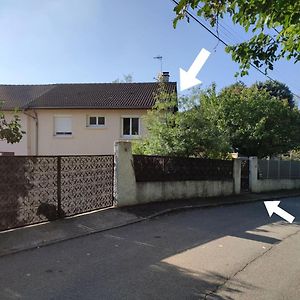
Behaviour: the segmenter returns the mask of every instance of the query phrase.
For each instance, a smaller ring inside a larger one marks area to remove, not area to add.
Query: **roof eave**
[[[138,106],[136,107],[131,106],[130,108],[129,106],[123,107],[105,107],[87,106],[49,106],[33,106],[35,107],[31,107],[21,108],[24,109],[127,109],[146,109],[144,110],[152,109],[153,106],[143,107]]]

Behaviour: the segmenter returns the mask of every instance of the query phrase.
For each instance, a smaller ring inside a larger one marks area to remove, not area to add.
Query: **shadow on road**
[[[87,236],[42,248],[33,252],[26,252],[0,259],[0,268],[5,276],[0,276],[0,299],[9,299],[11,291],[28,299],[201,299],[221,287],[227,296],[214,295],[209,299],[222,300],[238,299],[245,291],[259,288],[244,281],[236,280],[234,274],[245,267],[256,255],[262,255],[268,247],[279,242],[291,232],[300,229],[299,223],[288,224],[275,217],[269,218],[262,202],[247,204],[222,206],[224,207],[189,210],[165,215],[143,222]],[[282,207],[295,215],[298,221],[300,212],[294,200],[286,200]],[[224,285],[230,277],[230,286]],[[30,281],[26,276],[30,269]],[[46,289],[48,292],[47,297],[43,294]]]
[[[189,291],[189,295],[186,294],[186,298],[191,299],[203,299],[209,295],[214,295],[213,299],[218,300],[233,300],[234,298],[230,296],[219,296],[214,294],[221,285],[226,293],[227,294],[231,294],[236,296],[246,290],[250,290],[256,288],[256,287],[247,283],[243,281],[232,279],[230,287],[223,286],[227,281],[229,279],[220,274],[215,272],[191,272],[191,270],[177,267],[164,263],[160,263],[149,267],[153,268],[151,269],[155,272],[162,282],[168,281],[171,277],[174,282],[178,282],[179,285],[183,287],[189,286],[193,287]],[[174,298],[179,299],[179,296]]]

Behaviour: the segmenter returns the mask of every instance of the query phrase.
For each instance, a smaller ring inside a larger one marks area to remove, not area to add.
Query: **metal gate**
[[[243,159],[241,162],[241,191],[242,193],[249,192],[249,160],[247,159]]]
[[[73,215],[98,209],[113,206],[114,155],[107,155],[97,156],[93,156],[18,156],[10,157],[0,156],[0,230],[4,230],[8,229]]]

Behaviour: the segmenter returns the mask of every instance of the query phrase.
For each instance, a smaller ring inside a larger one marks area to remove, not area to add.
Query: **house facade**
[[[0,140],[0,153],[18,155],[83,155],[112,154],[114,150],[114,141],[139,139],[146,134],[143,118],[154,105],[159,83],[120,83],[98,84],[65,84],[43,85],[0,85],[0,98],[3,102],[2,109],[8,119],[12,116],[15,108],[19,110],[18,114],[21,120],[22,129],[26,132],[20,142],[12,145]],[[166,82],[165,86],[169,92],[176,92],[176,82]]]

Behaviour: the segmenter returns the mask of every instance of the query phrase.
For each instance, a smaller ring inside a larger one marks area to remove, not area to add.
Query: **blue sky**
[[[179,68],[188,69],[201,48],[205,48],[212,53],[198,76],[205,87],[216,81],[219,88],[235,82],[234,73],[238,70],[238,66],[231,61],[231,57],[225,53],[221,43],[216,47],[218,41],[193,21],[189,24],[185,22],[180,22],[174,31],[172,24],[174,14],[172,10],[174,6],[170,0],[116,0],[112,1],[102,0],[0,0],[0,33],[1,37],[0,58],[0,84],[27,84],[93,82],[110,82],[118,78],[122,78],[124,74],[132,74],[134,81],[140,82],[153,81],[160,68],[159,61],[152,59],[157,55],[163,55],[163,70],[170,72],[172,81],[179,81]],[[300,64],[295,65],[291,62],[283,61],[276,64],[274,70],[270,75],[274,78],[287,84],[294,93],[300,94],[300,84],[299,80]],[[239,28],[232,25],[228,19],[221,23],[220,34],[227,42],[242,40],[246,37],[245,33]],[[249,76],[241,78],[249,85],[257,80],[265,80],[265,77],[252,69]]]

